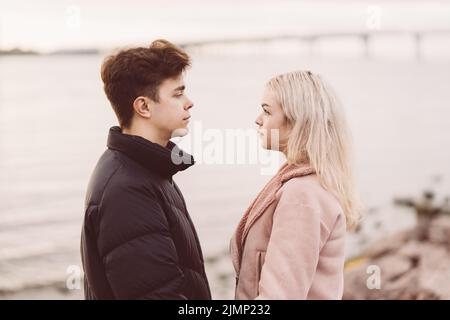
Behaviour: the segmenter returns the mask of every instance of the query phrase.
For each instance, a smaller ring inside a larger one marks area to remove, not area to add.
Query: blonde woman
[[[240,222],[231,241],[230,252],[236,272],[236,299],[341,299],[343,292],[343,273],[346,230],[357,223],[359,216],[359,203],[353,182],[350,160],[350,138],[345,118],[337,99],[319,76],[307,71],[298,71],[277,76],[269,81],[263,94],[261,114],[256,119],[264,148],[283,152],[288,160],[261,191],[245,213]]]

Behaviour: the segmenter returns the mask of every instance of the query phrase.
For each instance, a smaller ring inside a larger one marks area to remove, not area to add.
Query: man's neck
[[[164,147],[166,147],[169,141],[168,139],[161,137],[161,134],[160,134],[151,128],[144,128],[141,126],[133,125],[128,128],[122,128],[122,133],[132,135],[139,136],[154,143],[158,144]]]

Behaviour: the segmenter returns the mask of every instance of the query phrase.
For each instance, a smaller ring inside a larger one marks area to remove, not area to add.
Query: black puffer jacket
[[[204,268],[204,263],[201,249],[195,229],[187,210],[183,197],[172,177],[176,172],[184,170],[193,164],[193,158],[179,149],[171,141],[166,149],[141,137],[123,134],[119,127],[112,127],[109,132],[108,147],[100,159],[92,175],[86,196],[85,213],[81,242],[81,252],[85,275],[84,283],[86,299],[211,299],[210,290]],[[191,163],[175,164],[171,159],[172,149]]]

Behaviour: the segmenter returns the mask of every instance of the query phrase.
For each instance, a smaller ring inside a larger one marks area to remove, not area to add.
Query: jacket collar
[[[144,167],[151,171],[160,175],[166,178],[170,178],[175,174],[188,168],[195,163],[194,158],[189,154],[178,148],[176,144],[170,141],[166,147],[159,145],[139,136],[124,134],[118,126],[110,127],[107,143],[107,147],[110,149],[119,151],[125,154],[130,158],[136,161]]]
[[[239,272],[243,249],[246,237],[251,227],[257,220],[276,199],[276,194],[285,182],[293,178],[314,174],[315,170],[310,165],[302,164],[301,165],[285,163],[260,192],[244,214],[238,225],[233,238],[230,243],[231,255],[236,272]]]

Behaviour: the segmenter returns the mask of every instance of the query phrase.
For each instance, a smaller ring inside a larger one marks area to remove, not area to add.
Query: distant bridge
[[[208,45],[227,44],[252,43],[267,43],[278,40],[286,40],[299,41],[307,43],[312,47],[316,41],[328,38],[347,38],[352,37],[361,39],[364,46],[364,55],[369,58],[370,54],[370,50],[369,45],[371,38],[388,35],[400,35],[409,36],[414,38],[416,55],[417,59],[421,59],[422,55],[422,42],[425,37],[432,35],[443,35],[450,36],[450,29],[429,29],[425,30],[375,30],[348,32],[327,32],[319,33],[279,35],[243,38],[230,38],[194,41],[180,43],[180,46],[184,48],[210,46]]]

